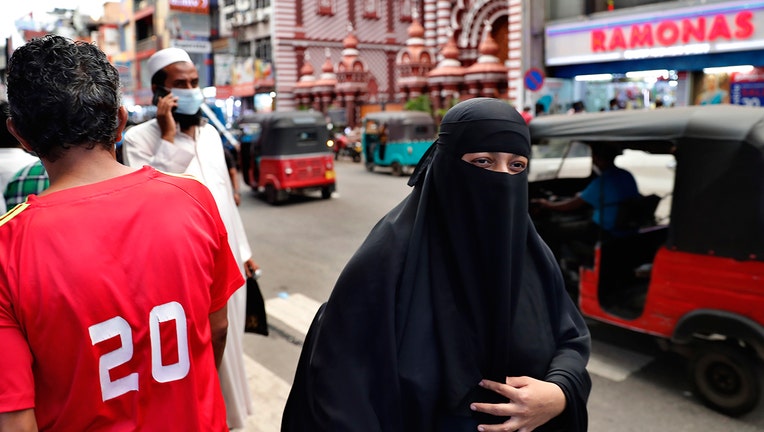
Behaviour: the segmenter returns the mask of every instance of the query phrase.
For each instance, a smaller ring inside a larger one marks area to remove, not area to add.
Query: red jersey
[[[191,178],[163,174],[147,166],[132,174],[39,197],[33,196],[0,219],[0,346],[4,347],[0,362],[0,413],[34,407],[39,429],[45,431],[123,431],[168,429],[182,431],[227,431],[225,409],[212,350],[209,314],[225,306],[230,295],[244,283],[227,242],[226,232],[208,188]]]

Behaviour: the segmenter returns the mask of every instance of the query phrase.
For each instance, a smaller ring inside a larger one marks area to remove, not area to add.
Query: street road
[[[362,164],[340,159],[337,164],[338,190],[330,200],[321,200],[319,196],[299,197],[279,206],[271,206],[252,195],[244,194],[240,209],[254,252],[254,259],[263,269],[260,285],[265,298],[271,334],[267,337],[245,334],[246,361],[255,410],[247,432],[275,432],[279,430],[281,414],[291,383],[304,335],[319,304],[327,299],[342,268],[379,218],[408,194],[407,177],[394,177],[383,171],[367,172]],[[593,352],[589,367],[594,382],[589,404],[590,432],[635,431],[764,431],[764,404],[747,416],[737,419],[726,417],[704,407],[692,393],[687,380],[684,360],[676,355],[660,351],[654,339],[591,321]]]

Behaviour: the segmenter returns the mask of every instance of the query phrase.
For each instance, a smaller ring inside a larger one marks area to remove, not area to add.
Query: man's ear
[[[16,128],[12,118],[6,118],[6,126],[9,132],[18,140],[22,147],[22,148],[31,153],[35,154],[31,146],[28,142],[24,137],[20,135]]]
[[[128,114],[126,109],[124,106],[120,106],[118,112],[118,124],[117,133],[116,138],[117,136],[116,142],[119,142],[123,140],[123,135],[126,125],[128,118]]]

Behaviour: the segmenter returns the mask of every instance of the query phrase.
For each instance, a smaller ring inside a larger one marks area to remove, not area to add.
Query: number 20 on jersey
[[[187,326],[186,314],[181,304],[177,302],[169,302],[155,307],[150,311],[149,316],[152,377],[158,382],[164,383],[181,379],[188,375],[190,364],[188,345]],[[112,380],[110,376],[110,370],[126,363],[133,358],[133,346],[132,330],[128,322],[120,316],[116,316],[110,319],[89,327],[90,340],[94,346],[99,343],[118,336],[120,340],[120,346],[116,349],[102,355],[99,360],[99,378],[103,401],[109,400],[131,391],[138,391],[138,372],[131,373],[124,377]],[[160,332],[160,323],[175,321],[175,335],[177,339],[178,361],[172,364],[162,364],[162,350]]]

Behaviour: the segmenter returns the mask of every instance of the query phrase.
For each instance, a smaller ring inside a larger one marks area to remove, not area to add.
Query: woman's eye
[[[515,173],[519,173],[523,171],[527,168],[527,164],[525,162],[521,161],[512,161],[509,166],[510,172]]]
[[[475,166],[484,167],[489,166],[493,163],[490,159],[486,158],[477,158],[472,160],[472,164],[477,165]]]

